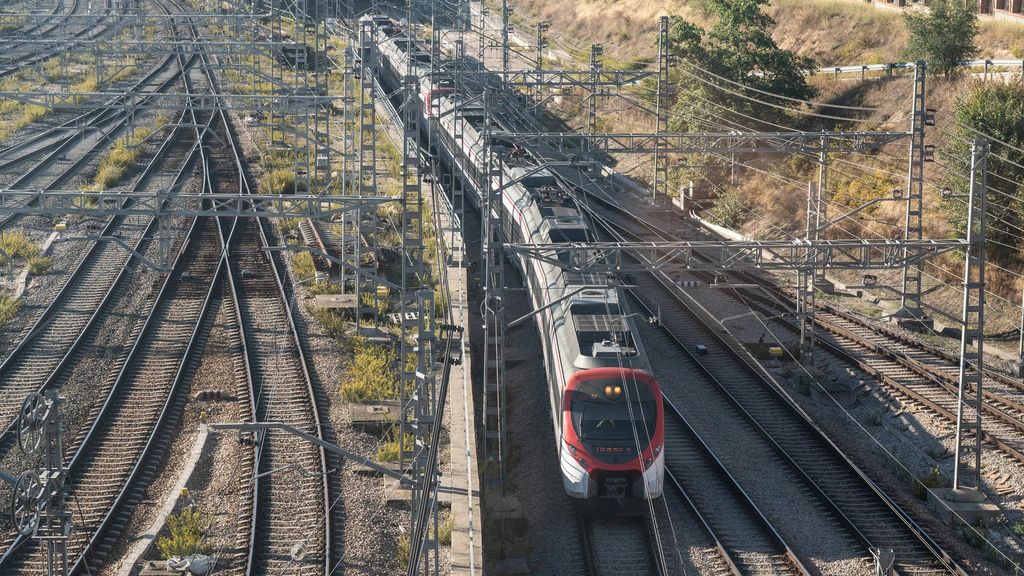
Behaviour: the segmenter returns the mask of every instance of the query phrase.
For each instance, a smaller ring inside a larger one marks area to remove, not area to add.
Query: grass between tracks
[[[90,189],[98,192],[106,190],[120,183],[130,167],[135,164],[142,152],[144,143],[151,135],[170,121],[166,116],[161,115],[157,117],[156,121],[153,126],[137,128],[133,134],[119,138],[112,149],[105,154],[100,161]]]
[[[193,509],[186,509],[168,518],[166,525],[167,535],[159,538],[156,543],[156,547],[161,557],[165,559],[175,556],[184,557],[194,554],[208,553],[211,547],[204,541],[211,521],[202,513]]]
[[[350,402],[388,399],[396,396],[398,380],[395,370],[396,356],[391,349],[370,344],[360,338],[351,338],[352,355],[347,367],[347,374],[341,384],[340,391],[343,399]]]
[[[21,305],[21,299],[9,294],[0,293],[0,327],[6,326],[16,315],[20,309]]]

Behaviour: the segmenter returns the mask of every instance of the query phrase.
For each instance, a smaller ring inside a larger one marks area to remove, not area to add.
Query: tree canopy
[[[943,151],[943,159],[946,169],[943,185],[960,197],[969,192],[969,171],[971,155],[971,140],[988,138],[991,146],[988,164],[988,223],[989,255],[999,262],[1006,263],[1015,261],[1018,255],[1008,247],[1016,248],[1018,253],[1024,246],[1024,163],[1024,80],[1007,83],[978,83],[964,96],[958,99],[954,106],[955,134]],[[962,235],[965,229],[967,207],[964,198],[949,198],[944,203],[953,215],[953,223]]]
[[[960,61],[971,58],[979,51],[974,42],[978,26],[976,14],[976,7],[973,2],[965,4],[962,0],[931,0],[928,4],[929,10],[920,14],[908,13],[904,15],[904,22],[910,34],[908,50],[912,58],[925,60],[931,69],[946,76],[953,72]]]
[[[813,60],[783,49],[777,45],[771,34],[776,22],[762,10],[769,0],[705,0],[705,6],[715,23],[706,30],[675,16],[669,27],[673,53],[677,58],[682,88],[679,99],[685,129],[698,129],[701,113],[693,114],[696,108],[707,109],[709,100],[738,113],[768,119],[779,118],[783,113],[780,109],[756,101],[766,101],[779,106],[786,102],[762,93],[747,90],[730,83],[735,82],[756,90],[798,99],[808,99],[815,95],[815,89],[807,83],[805,73],[816,68]],[[720,108],[713,113],[722,113]]]

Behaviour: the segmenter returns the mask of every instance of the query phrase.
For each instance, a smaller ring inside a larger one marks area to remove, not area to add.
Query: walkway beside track
[[[424,195],[431,203],[439,224],[438,237],[443,240],[443,254],[449,283],[452,324],[464,327],[463,337],[453,344],[454,354],[461,357],[461,363],[451,366],[447,398],[449,424],[449,466],[442,472],[440,493],[449,495],[454,521],[451,543],[451,576],[481,576],[483,564],[482,517],[480,506],[480,479],[478,474],[471,357],[468,336],[471,319],[468,298],[468,270],[465,266],[464,242],[461,225],[451,211],[451,204],[441,199],[436,202],[430,197],[429,190],[424,190]]]

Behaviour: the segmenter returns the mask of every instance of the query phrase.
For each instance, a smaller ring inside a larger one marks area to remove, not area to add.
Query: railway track
[[[666,451],[666,484],[678,492],[691,507],[717,543],[725,561],[734,573],[755,575],[810,574],[779,532],[766,517],[668,397],[664,397],[666,419],[665,426],[666,445],[672,448]]]
[[[0,375],[7,383],[0,391],[0,423],[5,429],[4,442],[0,443],[0,452],[6,453],[12,439],[13,422],[23,397],[32,391],[38,391],[65,380],[80,360],[79,349],[102,319],[118,311],[109,308],[127,288],[139,264],[123,248],[112,242],[94,242],[57,295],[42,312],[30,331],[0,365]],[[138,252],[143,252],[155,241],[156,219],[131,216],[113,218],[103,229],[102,236],[119,234],[121,240]],[[183,168],[192,164],[183,157],[179,159],[181,166],[176,181],[182,181],[189,175]],[[176,158],[172,154],[167,160],[174,162]]]
[[[906,498],[905,493],[886,493],[849,460],[768,377],[742,350],[742,345],[729,334],[723,334],[715,320],[699,309],[662,273],[652,273],[641,289],[631,292],[638,304],[652,317],[661,313],[662,326],[701,370],[712,378],[719,393],[756,428],[774,449],[859,540],[865,552],[870,547],[887,547],[896,550],[897,570],[919,574],[965,573],[916,521],[907,514],[895,498]],[[603,219],[604,229],[614,238],[625,240],[622,232]],[[708,355],[698,357],[690,352],[699,344],[705,347]]]
[[[105,386],[109,391],[93,422],[68,463],[69,507],[75,514],[75,529],[68,544],[74,572],[88,568],[90,572],[102,566],[131,510],[130,497],[152,480],[173,435],[162,432],[176,427],[182,405],[181,384],[195,369],[198,362],[196,336],[213,321],[206,313],[215,295],[213,290],[222,262],[222,254],[213,222],[196,220],[174,262],[172,273],[166,277],[156,298],[156,304],[147,316],[121,369],[113,381]],[[0,563],[3,573],[38,573],[45,570],[45,556],[37,544],[18,538],[10,547]]]
[[[194,220],[182,249],[175,258],[172,273],[165,278],[153,308],[147,316],[119,373],[103,390],[109,392],[88,431],[77,445],[69,464],[70,508],[75,514],[76,530],[68,544],[74,572],[92,572],[103,564],[132,513],[141,492],[154,478],[157,466],[165,457],[183,406],[183,382],[190,378],[198,365],[200,349],[209,333],[213,316],[208,312],[219,305],[218,279],[227,271],[219,238],[219,227],[213,219]],[[3,573],[37,573],[44,568],[45,559],[34,545],[18,537],[8,548],[0,563]],[[247,544],[252,540],[247,526],[241,539]],[[222,181],[218,178],[203,179],[214,187]],[[193,125],[201,125],[193,112],[189,111]],[[202,154],[202,149],[193,147],[189,155]],[[184,161],[181,170],[182,176],[191,162]],[[239,514],[240,527],[245,516],[244,512]]]
[[[86,338],[86,334],[105,315],[114,312],[106,307],[124,287],[137,263],[123,248],[112,242],[93,242],[52,301],[44,308],[24,336],[0,364],[0,374],[8,383],[0,392],[0,425],[6,428],[5,442],[0,443],[0,451],[6,452],[9,447],[11,426],[24,396],[62,379],[74,366],[78,348]],[[193,163],[199,152],[194,144],[180,140],[175,130],[168,135],[143,171],[132,191],[141,191],[150,186],[165,189],[184,182],[191,174]],[[153,234],[158,224],[156,219],[139,216],[118,216],[110,219],[99,233],[103,237],[117,236],[136,252],[143,250],[153,241]],[[195,123],[198,118],[192,117],[188,121]]]
[[[277,266],[268,260],[264,251],[267,245],[263,223],[244,218],[233,232],[231,275],[243,331],[244,349],[255,402],[256,422],[284,422],[316,436],[323,435],[304,353],[299,343]],[[330,526],[327,520],[326,459],[322,449],[300,441],[283,432],[271,431],[260,438],[256,465],[258,473],[269,473],[255,478],[255,535],[249,563],[252,573],[322,574],[328,566],[327,546],[330,541]]]
[[[605,514],[591,514],[580,512],[581,531],[588,576],[609,576],[625,574],[640,576],[664,576],[664,572],[660,567],[659,553],[653,543],[650,517],[646,514],[641,514],[622,516],[609,516]]]
[[[687,352],[699,344],[705,344],[708,355],[697,362],[711,374],[717,374],[716,383],[720,391],[764,438],[817,496],[849,529],[861,542],[866,553],[868,547],[890,547],[896,550],[898,567],[919,574],[943,574],[959,570],[938,545],[885,494],[857,468],[795,407],[743,359],[737,358],[736,343],[716,342],[715,334],[702,325],[696,329],[691,313],[679,310],[680,303],[671,292],[664,289],[649,290],[645,288],[645,298],[641,302],[650,314],[660,309],[663,325]]]
[[[58,25],[51,26],[45,30],[40,30],[49,23],[48,22],[61,15],[60,13],[65,6],[64,0],[58,0],[54,5],[51,11],[39,21],[10,32],[5,35],[12,39],[4,42],[0,45],[0,50],[5,51],[15,45],[20,38],[32,35],[45,35],[51,33]],[[80,0],[73,0],[69,13],[75,13]]]
[[[113,140],[116,131],[126,125],[126,112],[116,107],[131,95],[140,95],[140,104],[145,104],[149,98],[146,94],[164,92],[180,78],[182,66],[173,66],[178,63],[176,56],[169,56],[153,67],[140,80],[125,88],[125,94],[119,95],[100,104],[94,109],[75,116],[54,127],[35,134],[15,143],[0,148],[0,171],[19,168],[21,164],[40,154],[51,152],[56,148],[60,148],[58,153],[47,156],[45,163],[68,156],[69,142],[80,136],[91,134],[96,135],[102,140]],[[186,69],[192,65],[190,61],[185,64]]]
[[[0,62],[0,79],[10,76],[29,66],[35,66],[59,55],[63,52],[72,52],[79,48],[78,40],[95,40],[104,36],[116,28],[113,24],[108,22],[111,17],[120,18],[112,8],[104,8],[96,19],[96,23],[105,22],[103,26],[93,27],[88,23],[83,24],[81,28],[65,31],[71,33],[66,37],[55,39],[52,43],[24,42],[14,41],[5,49],[3,58]],[[77,12],[80,7],[80,0],[75,0],[72,11],[62,17],[66,20],[71,19]],[[48,35],[57,29],[68,25],[56,24],[44,36]]]
[[[874,325],[850,313],[823,305],[816,311],[815,322],[825,333],[819,332],[819,342],[828,353],[859,368],[878,379],[884,388],[904,401],[924,409],[938,416],[951,426],[955,426],[958,400],[959,365],[956,359],[936,348],[919,343],[891,329]],[[1024,382],[993,371],[985,371],[983,394],[986,401],[982,411],[986,422],[983,432],[983,440],[1019,463],[1024,464]],[[759,311],[767,317],[775,317],[773,323],[793,333],[799,333],[799,326],[792,320],[778,317],[778,300],[793,305],[791,298],[779,285],[759,275],[741,271],[731,271],[725,276],[735,278],[740,283],[757,283],[773,296],[752,292],[722,291],[737,301],[741,307]],[[673,238],[662,230],[647,224],[647,228],[663,239]],[[709,282],[716,280],[712,274],[696,274]]]

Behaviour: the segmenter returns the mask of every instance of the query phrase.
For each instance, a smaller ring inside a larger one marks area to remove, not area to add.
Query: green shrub
[[[293,192],[295,189],[295,174],[293,170],[285,169],[275,169],[265,173],[260,180],[259,191],[265,194],[284,194]]]
[[[281,218],[278,222],[279,229],[282,235],[287,236],[297,236],[300,234],[299,223],[298,219],[292,218]]]
[[[0,327],[4,326],[10,322],[16,315],[20,309],[21,303],[21,299],[7,294],[0,294]]]
[[[360,297],[362,306],[376,309],[378,317],[384,317],[390,310],[390,300],[386,297],[378,297],[378,295],[372,292],[361,292]]]
[[[436,539],[440,545],[450,545],[452,540],[452,535],[455,520],[454,513],[449,513],[446,519],[438,526],[438,535]]]
[[[326,281],[315,281],[308,284],[308,289],[309,293],[314,295],[333,294],[338,294],[342,293],[342,286]]]
[[[398,434],[393,431],[388,434],[388,439],[378,447],[376,458],[382,462],[397,462],[399,459],[401,448]],[[404,435],[404,444],[407,450],[411,449],[415,442],[414,436],[409,432]]]
[[[47,273],[52,266],[52,261],[50,257],[42,256],[32,256],[27,259],[28,270],[31,275],[39,276]]]
[[[330,310],[313,306],[309,311],[325,335],[340,342],[344,342],[346,338],[346,331],[347,323],[344,318]]]
[[[398,378],[394,371],[395,354],[389,349],[378,346],[371,345],[360,339],[353,339],[353,356],[347,368],[347,373],[341,384],[341,395],[346,401],[380,400],[393,398],[397,390]]]
[[[396,555],[402,567],[403,572],[407,569],[410,557],[411,547],[409,535],[402,534],[397,542],[396,551]]]
[[[130,167],[137,159],[141,151],[137,146],[132,146],[126,136],[118,140],[116,144],[101,160],[94,178],[92,187],[93,191],[104,191],[118,184],[122,179]],[[137,135],[132,140],[141,140]]]
[[[927,500],[927,490],[929,489],[949,487],[950,481],[945,477],[937,467],[933,467],[929,472],[918,477],[913,487],[913,492],[920,500]]]
[[[188,555],[206,553],[211,549],[204,541],[209,526],[209,522],[204,515],[195,510],[187,509],[168,518],[166,526],[169,534],[159,538],[156,542],[156,547],[162,558],[169,558],[173,556],[183,557]]]
[[[716,224],[729,228],[736,228],[748,220],[750,216],[749,208],[746,200],[741,190],[737,188],[728,188],[717,196],[712,207],[707,212],[707,219]]]
[[[292,262],[293,270],[299,281],[303,281],[315,276],[317,272],[311,252],[300,252],[294,257]]]
[[[12,259],[28,259],[39,254],[39,247],[31,241],[25,233],[18,231],[0,234],[0,248]]]
[[[94,196],[79,196],[73,199],[73,203],[77,208],[86,209],[96,208],[99,204],[99,200]]]
[[[977,9],[975,3],[965,4],[959,0],[930,0],[929,11],[925,13],[910,12],[904,15],[904,22],[910,34],[908,49],[913,58],[927,60],[928,69],[948,76],[956,69],[959,62],[973,57],[979,51],[974,41],[978,31]]]

